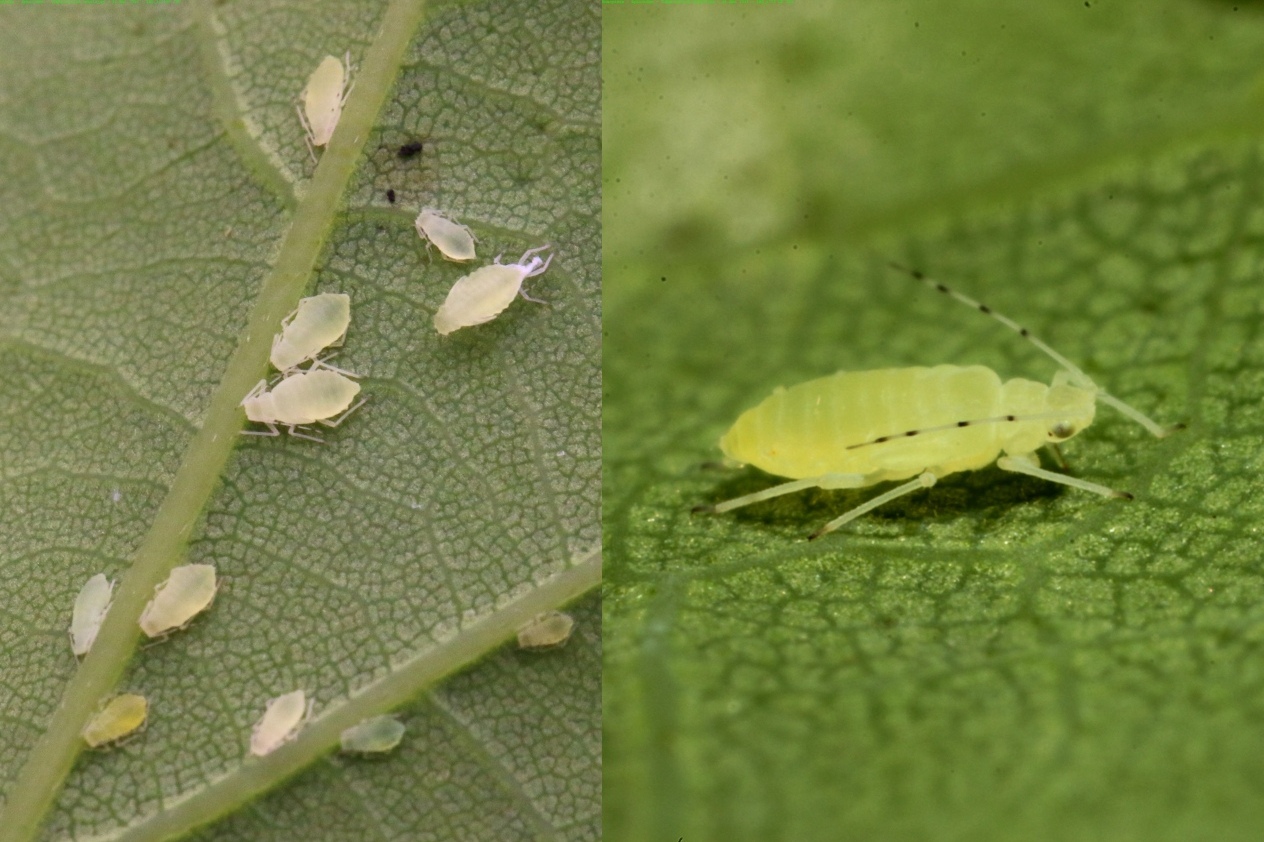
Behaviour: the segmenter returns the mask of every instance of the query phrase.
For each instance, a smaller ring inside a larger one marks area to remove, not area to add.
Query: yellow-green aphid
[[[72,613],[72,621],[69,631],[73,654],[78,657],[85,655],[93,644],[110,606],[114,584],[102,573],[93,576],[84,584],[75,601]]]
[[[1040,468],[1036,452],[1042,445],[1051,447],[1078,434],[1093,421],[1097,401],[1110,405],[1161,438],[1184,425],[1166,429],[1095,384],[1083,371],[1009,318],[914,271],[892,264],[934,289],[993,317],[1028,340],[1062,367],[1050,385],[1018,378],[1002,383],[997,374],[986,367],[949,365],[842,372],[776,391],[761,403],[741,415],[719,444],[728,458],[794,481],[714,505],[698,506],[695,511],[722,512],[809,488],[835,489],[860,488],[888,481],[912,479],[839,516],[808,537],[816,539],[883,504],[921,488],[928,488],[945,475],[992,465],[1109,497],[1132,498],[1128,493]]]
[[[406,729],[402,722],[390,715],[379,715],[365,720],[341,732],[340,739],[341,750],[346,753],[356,753],[363,754],[388,752],[395,748],[401,741]]]
[[[209,564],[191,564],[174,568],[168,578],[155,588],[155,595],[146,606],[139,619],[140,628],[150,639],[163,636],[175,630],[183,629],[195,616],[208,608],[214,599],[218,587],[215,568]]]
[[[527,295],[521,289],[524,279],[544,273],[553,257],[544,260],[534,255],[550,246],[546,245],[524,252],[519,263],[505,265],[498,262],[478,269],[457,281],[434,317],[434,324],[440,335],[446,335],[458,329],[487,322],[506,309],[517,295],[537,303],[545,303]]]
[[[263,715],[254,726],[250,742],[250,752],[256,756],[265,756],[295,737],[303,724],[311,714],[315,701],[307,701],[304,690],[296,690],[268,701]]]
[[[88,721],[81,733],[84,739],[90,747],[96,748],[116,741],[134,732],[144,724],[147,716],[147,702],[145,697],[135,694],[121,694],[113,698]]]
[[[339,121],[341,113],[350,85],[349,53],[341,62],[336,56],[326,56],[312,73],[301,95],[302,107],[296,108],[305,131],[308,147],[314,158],[312,147],[322,147],[328,143]]]
[[[574,619],[568,614],[558,611],[550,611],[538,615],[516,632],[519,648],[538,650],[555,648],[564,645],[571,636],[575,623]]]
[[[242,431],[246,435],[279,435],[277,424],[286,427],[290,435],[319,442],[319,438],[295,431],[302,426],[317,422],[335,428],[365,401],[352,404],[361,387],[338,370],[307,370],[292,373],[269,391],[266,380],[261,380],[241,402],[249,421],[265,424],[269,431]]]
[[[463,262],[476,258],[475,247],[476,239],[469,228],[445,216],[437,210],[426,208],[421,211],[415,222],[415,228],[421,237],[438,248],[442,255],[450,261]]]
[[[324,293],[301,299],[296,308],[281,322],[281,331],[274,338],[270,356],[272,365],[286,375],[305,362],[316,359],[319,354],[328,347],[342,344],[350,321],[350,296],[338,293]]]

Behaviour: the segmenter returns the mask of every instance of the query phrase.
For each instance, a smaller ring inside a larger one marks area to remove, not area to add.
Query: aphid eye
[[[1073,425],[1067,422],[1058,422],[1053,426],[1049,432],[1049,437],[1060,440],[1071,437],[1076,431]]]

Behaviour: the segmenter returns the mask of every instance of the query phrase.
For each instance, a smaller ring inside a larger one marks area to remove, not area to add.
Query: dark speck
[[[419,140],[411,141],[400,146],[397,154],[400,159],[409,159],[421,153],[423,149],[423,142]]]
[[[396,194],[393,188],[386,191],[387,200],[393,205],[396,201]]]

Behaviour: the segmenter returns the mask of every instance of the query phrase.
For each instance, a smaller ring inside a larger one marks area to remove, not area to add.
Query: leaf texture
[[[165,839],[200,828],[199,838],[597,839],[600,807],[600,602],[590,592],[600,580],[599,17],[579,4],[259,3],[217,2],[148,7],[2,9],[1,160],[0,456],[5,590],[2,603],[0,839]],[[367,404],[318,444],[297,439],[241,438],[240,398],[264,373],[272,333],[303,294],[349,292],[353,323],[334,364],[359,374]],[[429,256],[411,224],[421,206],[442,207],[480,237],[480,263],[550,243],[556,259],[527,289],[548,305],[517,302],[495,322],[440,339],[430,318],[464,268]],[[214,563],[224,584],[211,610],[165,642],[137,649],[135,619],[155,584],[177,563]],[[354,79],[334,140],[311,161],[293,105],[320,58],[349,51]],[[79,723],[114,686],[149,698],[148,729],[119,748],[79,755]],[[250,728],[270,698],[301,687],[317,704],[298,740],[262,760],[246,757]],[[97,571],[122,580],[113,607],[90,655],[76,666],[65,636],[75,593]],[[328,756],[344,726],[398,708],[410,729],[399,752],[373,761]],[[569,647],[536,656],[498,647],[534,613],[574,602],[581,626]],[[419,139],[422,154],[401,158],[399,146]]]

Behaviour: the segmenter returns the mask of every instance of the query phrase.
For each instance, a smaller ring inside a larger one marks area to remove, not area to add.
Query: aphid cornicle
[[[1082,370],[1012,320],[914,270],[891,264],[936,290],[994,318],[1035,345],[1062,367],[1050,385],[1018,378],[1002,383],[998,375],[987,367],[947,365],[839,373],[775,391],[760,404],[742,414],[719,443],[727,458],[793,481],[716,504],[695,507],[695,511],[723,512],[809,488],[836,489],[861,488],[888,481],[915,478],[879,495],[837,517],[808,537],[818,538],[881,505],[919,489],[932,487],[939,478],[958,472],[979,469],[991,465],[1109,497],[1131,498],[1131,494],[1041,468],[1035,451],[1072,438],[1093,422],[1097,401],[1112,406],[1160,439],[1185,425],[1165,428],[1096,385]]]

